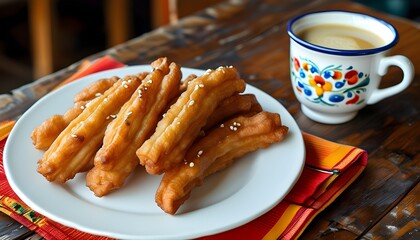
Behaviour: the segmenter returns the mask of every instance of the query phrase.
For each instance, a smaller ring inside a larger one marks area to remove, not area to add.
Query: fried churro
[[[245,82],[239,78],[237,70],[231,67],[221,67],[216,70],[208,70],[203,76],[193,79],[188,85],[187,89],[168,110],[163,118],[158,124],[155,132],[136,152],[141,165],[145,166],[147,172],[151,174],[160,174],[170,168],[175,164],[183,160],[185,153],[199,134],[202,128],[206,123],[208,118],[221,101],[233,95],[245,91]]]
[[[207,122],[205,126],[203,127],[203,131],[207,131],[211,128],[237,115],[251,114],[252,115],[262,111],[262,108],[256,98],[254,94],[236,94],[224,100],[218,105],[213,114],[209,117]]]
[[[119,78],[117,77],[111,77],[113,78],[102,79],[94,82],[81,90],[74,98],[74,103],[73,107],[69,109],[62,115],[54,115],[46,120],[32,131],[31,136],[32,142],[36,149],[47,150],[62,131],[67,127],[70,122],[74,119],[85,109],[85,105],[90,101],[95,98],[101,95],[115,83]]]
[[[187,90],[187,88],[191,81],[195,79],[196,77],[197,79],[197,75],[193,74],[191,74],[187,76],[182,82],[179,89],[180,90],[180,94],[181,94]]]
[[[112,86],[116,82],[121,78],[115,76],[114,77],[101,79],[97,81],[95,81],[86,87],[76,94],[73,100],[74,102],[89,101],[101,95]]]
[[[60,182],[62,183],[74,177],[76,173],[90,169],[93,165],[93,157],[101,145],[105,130],[108,124],[118,112],[120,108],[130,97],[140,84],[142,79],[136,76],[128,76],[117,81],[102,95],[91,101],[86,107],[60,134],[44,154],[43,158],[38,163],[38,172],[42,174],[47,180]]]
[[[86,185],[94,192],[96,196],[101,197],[118,188],[124,184],[125,180],[139,164],[136,151],[151,135],[163,113],[173,99],[178,96],[178,91],[182,74],[179,66],[175,63],[169,63],[166,58],[161,58],[152,63],[153,70],[150,74],[146,76],[137,90],[131,97],[122,107],[117,117],[109,125],[105,133],[103,141],[103,145],[96,154],[94,162],[94,166],[88,173],[86,177]]]
[[[261,148],[265,148],[274,143],[282,141],[288,130],[288,128],[282,125],[279,114],[265,112],[261,112],[253,116],[240,116],[232,119],[224,123],[219,127],[212,130],[205,137],[201,139],[189,148],[185,156],[185,161],[178,164],[174,167],[165,172],[158,189],[156,193],[155,199],[159,207],[169,214],[175,214],[179,208],[189,197],[192,189],[202,184],[205,178],[214,173],[222,170],[233,163],[235,159]]]

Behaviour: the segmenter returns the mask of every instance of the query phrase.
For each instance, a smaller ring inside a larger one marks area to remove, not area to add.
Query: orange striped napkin
[[[314,217],[332,203],[360,174],[367,164],[367,154],[364,150],[354,147],[331,142],[309,134],[303,133],[306,150],[306,161],[302,174],[294,187],[284,200],[264,215],[246,224],[234,229],[214,235],[200,238],[204,240],[227,239],[241,239],[244,235],[249,239],[295,239],[299,237]],[[48,219],[34,211],[24,204],[12,190],[6,179],[3,167],[3,149],[8,135],[14,124],[13,120],[0,123],[0,210],[47,239],[109,239],[105,237],[96,236],[67,227]],[[109,57],[105,57],[93,62],[87,62],[70,78],[63,82],[68,83],[86,75],[103,70],[125,66]]]

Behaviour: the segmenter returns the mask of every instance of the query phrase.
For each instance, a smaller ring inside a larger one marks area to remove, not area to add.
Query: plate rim
[[[287,194],[292,188],[297,181],[303,169],[305,156],[305,150],[302,133],[299,127],[291,115],[283,105],[270,95],[255,87],[248,84],[246,92],[250,89],[260,95],[260,97],[266,98],[276,102],[283,112],[281,115],[282,121],[286,119],[291,122],[293,126],[293,130],[297,130],[297,132],[289,132],[288,137],[293,134],[293,138],[301,143],[299,146],[301,153],[299,158],[298,169],[291,183],[288,187],[285,193],[282,194],[277,201],[273,202],[262,211],[253,214],[246,219],[238,220],[234,223],[214,229],[210,231],[195,231],[188,234],[173,235],[169,236],[164,234],[160,235],[135,235],[124,233],[109,232],[105,229],[100,230],[89,228],[72,221],[59,217],[40,207],[27,196],[14,180],[12,171],[8,156],[11,149],[12,141],[6,141],[6,145],[4,149],[4,157],[3,161],[5,173],[10,185],[15,192],[26,204],[39,213],[49,218],[66,226],[74,228],[88,233],[111,237],[132,239],[136,238],[147,239],[158,239],[165,238],[169,239],[182,238],[192,238],[219,233],[242,225],[260,216],[268,211],[278,204]],[[80,89],[95,80],[84,81],[84,85],[82,80],[89,79],[94,79],[98,80],[104,76],[119,75],[118,72],[123,72],[122,74],[126,75],[131,74],[126,72],[144,71],[144,68],[151,69],[150,65],[136,65],[122,68],[108,70],[92,74],[84,77],[77,81],[70,83],[55,91],[48,93],[27,110],[17,122],[9,137],[11,139],[15,138],[15,132],[19,133],[18,130],[20,125],[25,122],[20,119],[26,119],[29,114],[46,100],[57,95],[62,91],[66,91],[74,86],[79,86]],[[197,73],[202,73],[206,70],[182,67],[182,71]],[[290,131],[291,126],[288,126]]]

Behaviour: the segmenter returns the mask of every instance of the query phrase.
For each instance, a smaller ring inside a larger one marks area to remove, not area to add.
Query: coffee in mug
[[[400,55],[394,56],[387,56],[388,51],[398,42],[398,31],[390,24],[377,18],[360,13],[343,11],[323,11],[308,13],[294,18],[288,22],[288,33],[290,37],[290,73],[292,86],[296,97],[301,104],[302,112],[310,118],[321,123],[334,124],[342,123],[350,120],[356,116],[359,110],[369,104],[374,104],[383,99],[394,95],[406,89],[410,84],[414,76],[414,68],[411,62],[405,57]],[[400,67],[404,75],[401,82],[393,86],[382,89],[379,88],[382,76],[386,74],[387,70],[391,66]]]
[[[321,24],[311,27],[307,28],[296,34],[296,36],[310,43],[321,46],[329,48],[347,50],[354,50],[371,49],[380,47],[385,45],[385,41],[381,38],[375,34],[369,31],[360,28],[347,25],[339,24]]]

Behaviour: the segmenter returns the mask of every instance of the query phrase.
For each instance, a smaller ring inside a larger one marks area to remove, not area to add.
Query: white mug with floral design
[[[344,123],[354,118],[359,110],[368,104],[373,104],[383,99],[399,93],[409,86],[414,76],[414,68],[411,62],[404,56],[386,56],[387,51],[398,42],[398,34],[396,29],[390,24],[380,19],[359,13],[342,11],[324,11],[310,13],[293,18],[288,24],[288,33],[290,37],[290,68],[292,85],[296,96],[301,104],[301,108],[304,114],[311,119],[322,123],[333,124]],[[395,66],[400,67],[404,75],[401,82],[388,88],[379,89],[381,78],[386,73],[389,66]]]

